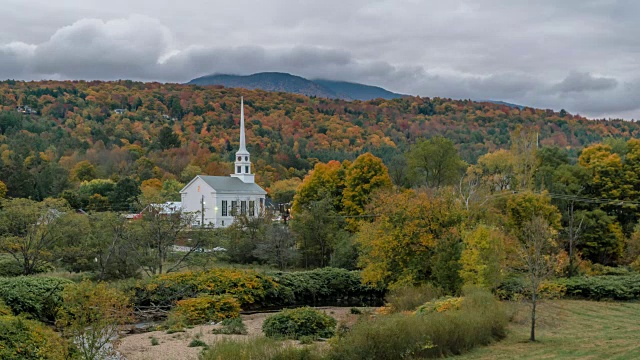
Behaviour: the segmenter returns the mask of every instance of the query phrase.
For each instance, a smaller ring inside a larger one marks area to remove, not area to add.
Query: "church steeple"
[[[230,176],[236,177],[246,183],[255,183],[255,175],[251,173],[251,168],[250,155],[246,148],[245,137],[244,118],[244,114],[243,97],[241,97],[241,108],[240,131],[240,142],[239,149],[236,153],[235,166],[235,173]]]
[[[241,97],[241,111],[240,132],[240,143],[239,152],[246,152],[248,153],[246,149],[245,138],[245,133],[244,116],[244,112],[243,97]]]

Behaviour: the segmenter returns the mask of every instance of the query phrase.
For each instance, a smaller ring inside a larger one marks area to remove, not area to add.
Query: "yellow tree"
[[[342,196],[346,171],[350,164],[347,160],[342,163],[334,160],[327,163],[317,163],[312,171],[305,177],[300,185],[294,198],[293,211],[298,212],[313,202],[321,200],[325,198],[330,198],[335,210],[339,213],[342,209]]]
[[[497,228],[481,224],[474,229],[466,233],[463,238],[465,247],[461,255],[462,270],[459,272],[466,284],[473,284],[491,289],[495,289],[500,283],[504,274],[507,256],[507,245],[509,242],[506,235]]]
[[[362,277],[365,282],[375,284],[415,284],[432,280],[434,261],[433,255],[440,239],[449,238],[458,232],[465,217],[459,203],[451,197],[441,196],[436,197],[425,192],[409,190],[398,194],[390,193],[378,194],[371,204],[371,211],[378,215],[372,223],[362,223],[355,239],[361,250],[359,264],[363,269]]]
[[[4,198],[6,196],[7,192],[7,186],[1,180],[0,183],[0,199]]]
[[[356,216],[361,215],[365,212],[365,207],[369,202],[372,194],[376,191],[382,189],[391,189],[392,183],[387,168],[384,164],[381,159],[369,153],[365,153],[357,158],[346,171],[345,187],[343,193],[342,201],[343,207],[343,213],[349,216]],[[351,219],[351,224],[355,224],[355,219]]]

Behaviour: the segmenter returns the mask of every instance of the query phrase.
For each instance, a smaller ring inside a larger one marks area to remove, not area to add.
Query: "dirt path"
[[[207,344],[211,344],[218,340],[226,338],[231,339],[250,339],[251,337],[262,336],[261,326],[265,319],[274,313],[260,313],[251,315],[243,315],[242,318],[247,328],[248,335],[219,335],[211,334],[211,330],[216,326],[208,325],[197,326],[184,332],[168,334],[164,330],[126,336],[118,341],[115,348],[128,360],[197,360],[202,347],[188,347],[189,343],[198,335]],[[335,307],[317,308],[340,321],[355,321],[356,316],[349,313],[351,308]],[[154,346],[150,343],[152,338],[156,338],[160,344]]]

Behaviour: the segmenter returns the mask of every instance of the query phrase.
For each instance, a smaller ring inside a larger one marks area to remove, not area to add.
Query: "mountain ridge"
[[[381,87],[352,82],[321,79],[310,80],[300,76],[282,72],[261,72],[248,75],[216,74],[207,75],[192,79],[186,84],[205,85],[220,85],[233,88],[259,89],[267,91],[278,91],[303,95],[334,99],[367,101],[379,98],[388,99],[386,100],[407,96],[389,91]]]

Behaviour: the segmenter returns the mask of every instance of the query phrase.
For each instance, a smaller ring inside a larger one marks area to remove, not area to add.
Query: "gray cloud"
[[[629,0],[606,1],[598,0],[539,0],[534,8],[526,1],[479,0],[475,1],[368,0],[309,2],[236,0],[230,1],[186,0],[173,4],[160,4],[152,0],[110,0],[72,0],[56,3],[39,0],[7,0],[6,11],[0,12],[0,78],[37,79],[129,79],[181,82],[210,73],[229,73],[246,74],[262,71],[284,71],[311,78],[319,77],[362,82],[386,87],[394,91],[425,96],[502,100],[544,108],[565,109],[591,116],[618,116],[633,117],[640,108],[640,45],[635,16],[640,10],[640,3]]]
[[[618,81],[616,79],[603,77],[596,77],[589,73],[577,72],[573,71],[566,78],[559,83],[553,86],[553,90],[563,93],[580,92],[600,91],[613,89],[618,85]]]

